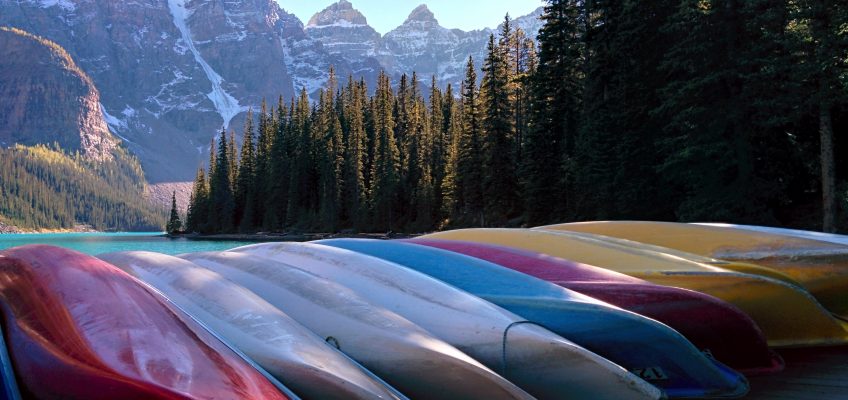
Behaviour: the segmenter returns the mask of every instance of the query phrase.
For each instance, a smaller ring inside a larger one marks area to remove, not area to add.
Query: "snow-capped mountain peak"
[[[419,23],[427,23],[431,24],[438,25],[438,22],[433,13],[429,9],[426,4],[421,4],[413,10],[407,18],[404,24]]]
[[[357,10],[353,8],[353,4],[345,0],[342,0],[331,5],[320,12],[315,14],[306,25],[306,29],[333,26],[352,27],[359,26],[367,26],[367,20],[364,15]]]

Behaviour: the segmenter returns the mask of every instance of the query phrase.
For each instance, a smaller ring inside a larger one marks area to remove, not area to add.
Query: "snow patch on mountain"
[[[120,134],[119,132],[125,131],[128,127],[127,122],[112,115],[107,112],[105,106],[100,102],[100,108],[103,115],[104,119],[108,126],[111,133],[117,136],[125,142],[132,144],[133,142]]]
[[[369,25],[365,24],[356,24],[346,20],[341,19],[333,22],[334,23],[319,25],[307,25],[304,29],[316,29],[337,27],[344,28],[348,28],[365,27]]]
[[[228,128],[231,121],[235,116],[248,109],[244,106],[240,106],[237,100],[223,89],[223,79],[205,60],[195,46],[192,35],[187,23],[187,19],[192,14],[185,8],[185,0],[168,0],[169,9],[173,17],[174,24],[181,33],[183,43],[193,55],[196,61],[201,67],[212,85],[212,91],[206,95],[213,103],[218,113],[223,118],[223,128]]]
[[[38,5],[42,8],[48,8],[52,7],[57,6],[67,11],[75,11],[76,8],[74,4],[71,0],[31,0],[30,2]]]

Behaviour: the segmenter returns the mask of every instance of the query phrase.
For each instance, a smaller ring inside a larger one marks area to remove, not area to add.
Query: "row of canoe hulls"
[[[307,243],[265,243],[223,251],[170,256],[147,252],[124,252],[90,256],[42,244],[0,251],[0,298],[5,346],[0,346],[5,398],[72,399],[150,398],[207,399],[303,398],[308,399],[630,399],[742,397],[749,389],[745,375],[779,372],[783,361],[770,347],[844,344],[848,339],[841,298],[835,288],[848,273],[848,265],[840,265],[844,243],[813,240],[796,232],[759,228],[637,222],[610,222],[559,225],[532,229],[473,229],[441,232],[409,240],[334,239]],[[674,241],[690,229],[700,233]]]

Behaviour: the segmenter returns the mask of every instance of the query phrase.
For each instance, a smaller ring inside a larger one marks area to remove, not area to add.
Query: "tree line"
[[[299,230],[416,231],[465,226],[514,226],[597,219],[708,220],[832,229],[844,221],[848,185],[843,174],[846,146],[834,132],[844,132],[848,124],[848,33],[848,11],[843,3],[830,0],[694,0],[616,1],[548,0],[543,17],[544,24],[535,43],[506,19],[499,36],[491,36],[479,69],[469,57],[462,86],[439,89],[434,78],[424,85],[415,73],[394,82],[382,73],[373,91],[351,76],[341,85],[333,72],[313,103],[304,89],[297,98],[268,107],[264,101],[256,116],[249,113],[239,149],[234,132],[223,132],[211,144],[209,170],[199,169],[186,221],[188,230],[209,233]]]

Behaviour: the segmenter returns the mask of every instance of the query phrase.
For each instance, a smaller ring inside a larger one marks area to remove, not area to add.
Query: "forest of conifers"
[[[96,230],[125,231],[159,231],[165,219],[164,211],[160,207],[151,205],[144,196],[144,176],[139,163],[120,148],[113,151],[113,160],[99,161],[89,160],[78,154],[68,155],[56,144],[50,147],[44,145],[30,146],[17,145],[7,149],[0,149],[0,222],[24,229],[73,229],[78,224],[85,224]]]
[[[506,22],[499,36],[491,38],[485,60],[470,60],[462,86],[443,90],[414,74],[392,83],[384,74],[374,89],[353,76],[341,81],[332,74],[318,101],[310,102],[307,93],[249,115],[239,150],[234,135],[223,132],[213,143],[209,171],[199,170],[186,220],[188,230],[208,233],[270,231],[419,231],[460,226],[517,226],[580,220],[626,219],[726,221],[831,230],[845,226],[844,211],[848,197],[844,162],[848,147],[842,134],[848,130],[848,6],[838,0],[548,0],[537,44]]]

